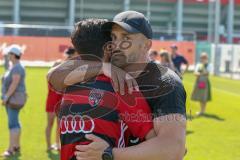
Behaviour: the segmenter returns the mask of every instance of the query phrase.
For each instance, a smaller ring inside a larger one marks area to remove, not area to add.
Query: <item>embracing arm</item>
[[[72,85],[76,83],[86,81],[94,77],[99,74],[100,71],[101,73],[102,63],[98,61],[91,61],[75,59],[71,59],[65,61],[59,65],[54,67],[49,70],[47,77],[48,80],[54,89],[58,91],[61,91],[68,86]]]
[[[84,82],[89,80],[95,77],[100,74],[103,74],[112,79],[114,89],[117,93],[119,90],[121,94],[124,94],[125,90],[125,84],[127,85],[129,93],[132,93],[133,89],[134,89],[138,90],[138,86],[136,80],[123,70],[110,64],[111,63],[107,63],[100,61],[92,61],[86,60],[72,59],[64,62],[57,66],[50,69],[48,73],[47,78],[53,88],[58,91],[63,91],[66,87],[80,82]]]
[[[138,145],[130,147],[124,148],[114,148],[113,150],[114,160],[144,160],[148,159],[155,160],[182,160],[184,155],[185,147],[185,137],[186,121],[184,117],[177,114],[170,114],[172,115],[163,116],[160,118],[156,118],[154,121],[154,128],[157,135],[156,137],[147,140]],[[169,116],[174,118],[170,120],[168,118]]]
[[[184,116],[177,114],[171,114],[166,116],[162,116],[154,120],[154,128],[157,135],[152,134],[148,134],[146,138],[147,140],[138,145],[125,148],[113,148],[113,154],[114,160],[173,160],[182,160],[184,156],[185,148],[185,136],[186,120]],[[104,140],[100,138],[93,135],[87,135],[85,137],[93,142],[88,145],[77,145],[76,147],[77,151],[75,153],[77,160],[87,160],[92,159],[101,160],[103,151],[109,146]],[[169,116],[174,118],[170,118],[169,120]]]

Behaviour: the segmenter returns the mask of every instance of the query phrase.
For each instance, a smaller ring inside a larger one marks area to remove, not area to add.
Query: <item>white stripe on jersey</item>
[[[118,148],[122,148],[125,147],[125,143],[124,134],[128,127],[121,119],[121,123],[120,121],[121,125],[121,135],[118,142]]]

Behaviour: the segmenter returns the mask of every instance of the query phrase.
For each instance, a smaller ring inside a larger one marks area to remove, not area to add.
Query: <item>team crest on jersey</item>
[[[104,91],[97,89],[92,89],[89,95],[89,104],[93,107],[98,106],[101,101],[103,97],[104,93]]]

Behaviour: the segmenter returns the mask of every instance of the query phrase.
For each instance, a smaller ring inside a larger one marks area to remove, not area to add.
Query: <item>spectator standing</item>
[[[188,70],[188,66],[189,66],[188,62],[184,56],[183,56],[179,53],[178,52],[178,48],[174,43],[171,47],[172,52],[171,53],[172,60],[175,67],[177,71],[178,72],[182,74],[183,74]],[[183,63],[184,64],[186,65],[186,69],[183,71],[181,71],[181,67]]]
[[[191,99],[195,101],[199,101],[200,103],[201,110],[197,114],[197,115],[201,115],[205,113],[207,102],[211,100],[211,87],[209,79],[209,75],[210,69],[208,61],[208,56],[206,53],[202,53],[202,54],[200,57],[201,62],[198,64],[197,65],[194,73],[196,77],[196,81],[194,87],[194,88]]]
[[[170,54],[167,52],[161,52],[160,55],[161,59],[160,60],[160,64],[173,70],[174,72],[176,70],[172,61]]]
[[[2,81],[2,103],[5,107],[7,112],[8,120],[8,126],[10,131],[9,146],[8,148],[3,154],[4,157],[8,157],[13,155],[18,152],[20,152],[20,144],[21,126],[19,120],[19,114],[20,110],[24,105],[26,101],[26,97],[25,76],[25,69],[21,63],[20,64],[20,60],[22,53],[21,47],[17,45],[13,45],[11,46],[10,46],[7,53],[12,64],[11,68],[4,74]]]

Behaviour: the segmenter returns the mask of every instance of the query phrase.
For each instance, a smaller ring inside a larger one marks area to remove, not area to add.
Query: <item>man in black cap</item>
[[[139,87],[151,108],[154,118],[153,116],[154,129],[157,136],[147,140],[135,146],[124,148],[112,148],[105,145],[104,141],[92,135],[90,140],[93,142],[88,145],[80,145],[75,148],[79,151],[74,153],[78,160],[87,160],[91,159],[98,160],[144,160],[148,159],[155,160],[180,160],[184,157],[185,145],[186,121],[186,111],[185,107],[186,99],[186,93],[180,78],[171,70],[160,65],[152,63],[143,63],[147,61],[147,54],[152,44],[151,40],[152,36],[152,30],[150,24],[143,14],[133,11],[126,11],[115,16],[112,22],[107,23],[104,27],[104,29],[111,27],[112,31],[111,53],[109,59],[113,65],[120,67],[129,72],[132,76],[136,77]],[[86,78],[90,78],[90,74],[88,74]]]

